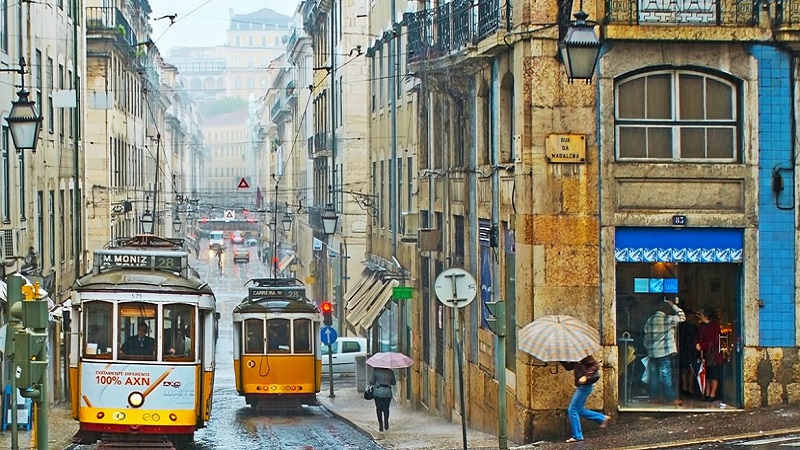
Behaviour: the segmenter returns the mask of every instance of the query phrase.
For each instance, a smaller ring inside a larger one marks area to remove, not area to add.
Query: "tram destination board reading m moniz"
[[[101,266],[111,268],[144,268],[164,270],[180,270],[182,266],[182,256],[143,254],[145,253],[133,253],[131,254],[99,254],[100,258]]]

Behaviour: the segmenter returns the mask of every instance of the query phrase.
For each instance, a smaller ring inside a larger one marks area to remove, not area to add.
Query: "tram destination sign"
[[[261,287],[251,287],[249,290],[249,298],[254,299],[272,298],[279,299],[290,299],[299,300],[304,297],[305,289],[301,287],[286,287],[282,288],[278,287],[267,288]]]
[[[125,254],[116,253],[114,254],[100,254],[100,263],[102,267],[117,268],[144,268],[166,270],[181,270],[182,264],[182,260],[181,256],[162,255],[158,255],[135,252],[137,253]]]

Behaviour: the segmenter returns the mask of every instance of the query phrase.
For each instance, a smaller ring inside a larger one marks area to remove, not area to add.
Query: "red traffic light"
[[[332,312],[332,304],[329,302],[323,302],[320,307],[323,314],[333,313]]]

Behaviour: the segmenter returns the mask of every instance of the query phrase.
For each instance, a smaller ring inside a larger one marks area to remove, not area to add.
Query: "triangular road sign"
[[[245,178],[241,178],[241,179],[238,184],[238,188],[241,189],[247,189],[250,187],[248,183]]]

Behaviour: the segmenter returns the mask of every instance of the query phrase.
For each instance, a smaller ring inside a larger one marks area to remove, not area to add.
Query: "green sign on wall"
[[[412,287],[408,286],[397,286],[393,288],[393,299],[401,300],[406,299],[413,299],[413,291]]]

